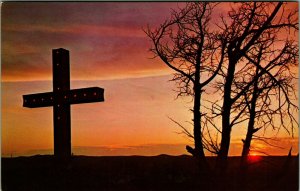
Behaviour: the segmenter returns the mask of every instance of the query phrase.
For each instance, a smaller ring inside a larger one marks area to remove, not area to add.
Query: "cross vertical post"
[[[67,94],[70,90],[70,79],[69,56],[69,51],[64,49],[52,49],[53,63],[53,82],[54,104],[53,122],[54,126],[54,155],[59,158],[66,159],[71,155],[71,134],[70,103],[67,102]]]

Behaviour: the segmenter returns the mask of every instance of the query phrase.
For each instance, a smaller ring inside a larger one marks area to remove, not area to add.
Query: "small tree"
[[[257,50],[257,45],[268,44],[269,40],[274,41],[280,40],[278,33],[284,29],[298,29],[298,24],[295,18],[297,11],[286,11],[283,2],[274,3],[266,2],[249,2],[245,3],[241,3],[237,8],[234,8],[228,13],[229,21],[223,18],[223,25],[219,27],[224,31],[222,35],[222,42],[226,42],[226,57],[228,61],[220,73],[224,78],[223,88],[219,83],[217,86],[223,93],[223,102],[221,107],[222,125],[222,136],[220,150],[218,157],[223,165],[227,158],[230,144],[231,130],[233,126],[246,120],[245,117],[245,111],[248,105],[244,105],[241,109],[239,100],[244,96],[258,79],[263,75],[268,75],[272,81],[272,83],[279,85],[280,89],[287,98],[289,96],[284,86],[287,84],[280,84],[280,79],[271,72],[269,71],[269,67],[272,68],[276,65],[276,56],[271,53],[272,57],[268,57],[268,52],[263,52],[262,58],[264,59],[264,64],[257,62],[251,58]],[[246,82],[241,85],[237,83],[240,77],[237,73],[242,73],[243,77],[247,75],[246,69],[250,63],[258,68],[257,72],[252,80]],[[248,64],[245,64],[246,60],[249,60]]]
[[[205,156],[204,151],[205,147],[207,149],[203,143],[203,134],[201,124],[201,119],[202,115],[201,110],[201,95],[205,92],[205,88],[215,77],[220,69],[223,62],[225,48],[216,37],[216,33],[210,30],[210,18],[215,4],[204,2],[197,2],[192,3],[187,3],[185,7],[178,10],[180,12],[172,11],[171,18],[167,20],[156,29],[151,31],[150,27],[145,31],[149,38],[151,39],[153,46],[150,50],[154,53],[155,57],[159,57],[165,64],[175,72],[172,80],[176,82],[177,86],[177,96],[191,96],[193,99],[193,136],[195,147],[193,148],[187,145],[187,151],[191,153],[194,156],[204,159]]]
[[[290,134],[293,136],[293,132],[298,123],[294,116],[295,113],[298,109],[294,102],[297,100],[295,86],[296,77],[292,70],[296,68],[298,64],[298,45],[292,40],[287,39],[283,47],[279,47],[275,46],[277,40],[273,36],[276,34],[268,34],[271,36],[264,43],[259,45],[256,50],[246,57],[249,62],[254,63],[252,73],[248,69],[248,77],[254,80],[252,87],[245,93],[241,100],[241,105],[245,104],[248,108],[246,113],[249,118],[246,138],[243,141],[243,145],[242,158],[244,163],[249,153],[251,142],[253,138],[265,141],[264,137],[254,136],[254,134],[262,128],[266,130],[269,127],[279,130],[281,126]],[[262,72],[258,65],[266,65],[264,74],[259,77],[255,77]]]

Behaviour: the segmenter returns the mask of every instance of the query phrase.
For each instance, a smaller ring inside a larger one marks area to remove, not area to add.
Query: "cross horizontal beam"
[[[50,92],[33,94],[23,95],[23,107],[33,108],[42,107],[47,107],[52,106],[55,104],[58,97],[63,97],[64,103],[67,104],[77,104],[86,103],[99,102],[103,102],[104,100],[104,90],[103,88],[95,87],[92,87],[88,88],[74,89],[72,90],[59,92],[56,93]]]

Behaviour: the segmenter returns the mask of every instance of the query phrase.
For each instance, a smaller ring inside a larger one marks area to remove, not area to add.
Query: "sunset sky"
[[[172,71],[158,59],[149,59],[153,56],[148,50],[151,44],[142,29],[151,26],[157,26],[170,16],[170,10],[182,6],[177,3],[131,3],[127,2],[103,3],[50,3],[34,2],[28,3],[14,2],[4,2],[2,6],[2,43],[1,74],[2,82],[1,86],[2,102],[2,155],[9,156],[44,154],[53,153],[53,123],[51,107],[30,109],[22,107],[22,95],[35,93],[52,91],[52,49],[63,48],[70,50],[71,89],[97,86],[105,89],[105,102],[75,105],[71,107],[72,152],[76,154],[93,155],[155,155],[164,153],[175,155],[186,154],[185,144],[194,144],[183,135],[179,134],[180,128],[167,117],[170,117],[191,128],[188,122],[193,118],[190,110],[192,103],[190,98],[176,98],[174,83],[168,81],[172,78]],[[261,143],[255,143],[256,147],[271,154],[283,155],[288,153],[289,148],[293,145],[293,153],[298,154],[298,131],[297,129],[293,140],[285,131],[280,131],[278,135],[278,142],[284,149],[275,148]],[[233,130],[230,155],[240,155],[242,144],[241,139],[245,137],[246,128],[237,128]],[[221,6],[217,8],[216,13],[223,13],[225,8]],[[267,136],[273,136],[278,132],[270,132]],[[292,6],[298,6],[297,2]]]

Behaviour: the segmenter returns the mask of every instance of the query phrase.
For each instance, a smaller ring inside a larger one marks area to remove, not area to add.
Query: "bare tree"
[[[262,79],[269,79],[269,83],[276,84],[280,93],[279,100],[282,100],[281,94],[288,102],[290,93],[288,91],[286,82],[282,82],[281,76],[275,71],[277,67],[288,68],[289,60],[285,61],[284,55],[294,57],[295,53],[290,50],[295,47],[295,43],[286,37],[280,37],[279,33],[284,30],[288,31],[294,29],[298,30],[297,10],[286,10],[283,2],[248,2],[239,4],[241,5],[234,8],[228,13],[228,19],[222,18],[222,25],[218,25],[223,31],[222,38],[222,42],[226,43],[226,50],[225,55],[229,62],[223,65],[220,73],[223,77],[223,82],[218,82],[215,87],[219,89],[223,95],[223,101],[220,114],[222,117],[222,137],[218,157],[223,165],[227,158],[230,144],[230,138],[232,127],[250,119],[246,112],[247,107],[253,109],[258,108],[254,103],[259,103],[255,100],[256,94],[260,90],[253,88],[260,83],[264,83]],[[277,48],[272,50],[272,43],[281,41],[285,39],[287,50],[279,52]],[[254,74],[252,78],[246,78],[249,73],[249,68],[254,66]],[[251,107],[251,103],[244,104],[243,101],[253,102],[253,107]],[[283,115],[282,108],[278,112]],[[242,101],[243,96],[248,98]],[[261,62],[257,58],[264,60]],[[267,47],[261,50],[259,50],[263,47]],[[252,129],[253,132],[258,129]],[[268,76],[267,78],[261,76]],[[255,95],[253,98],[253,92]],[[253,100],[250,100],[252,96]]]
[[[182,126],[186,133],[191,137],[193,137],[195,146],[194,148],[187,146],[187,151],[196,157],[205,158],[204,149],[208,149],[203,142],[203,134],[201,124],[201,119],[203,115],[201,112],[201,97],[204,92],[205,94],[205,88],[215,77],[220,69],[223,62],[225,47],[225,43],[220,43],[219,39],[215,37],[219,34],[210,30],[210,18],[215,4],[204,2],[197,2],[192,3],[187,3],[184,8],[179,8],[178,12],[173,10],[171,14],[171,18],[167,20],[157,28],[152,31],[149,26],[145,32],[152,41],[153,47],[149,50],[154,53],[155,57],[159,57],[165,64],[175,72],[172,80],[176,82],[177,86],[177,96],[193,96],[193,133],[191,134]]]
[[[241,105],[246,104],[247,108],[248,121],[248,125],[246,137],[243,141],[242,161],[245,162],[250,150],[251,141],[253,138],[259,140],[266,142],[267,140],[263,137],[253,135],[261,129],[265,130],[269,127],[279,130],[281,126],[290,134],[293,136],[294,128],[298,126],[298,122],[295,118],[295,112],[299,111],[295,102],[297,99],[295,87],[296,78],[292,70],[295,69],[298,64],[298,52],[299,50],[297,44],[292,40],[286,40],[286,41],[283,47],[271,46],[276,43],[276,39],[271,37],[275,34],[268,34],[271,36],[266,41],[257,48],[256,52],[251,53],[251,58],[247,56],[247,58],[251,63],[256,62],[256,65],[262,65],[261,63],[265,62],[265,65],[270,67],[265,67],[266,71],[259,78],[255,78],[261,71],[258,66],[253,67],[254,74],[252,78],[254,78],[253,86],[245,93],[241,100],[242,100]],[[251,77],[251,70],[248,70],[248,76]],[[267,72],[272,74],[272,77],[266,73]],[[274,59],[269,60],[270,56]],[[277,81],[273,80],[274,77]]]

